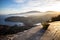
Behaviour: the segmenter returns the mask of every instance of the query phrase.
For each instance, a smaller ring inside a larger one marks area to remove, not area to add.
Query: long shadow
[[[43,28],[41,29],[34,34],[30,37],[27,39],[25,40],[40,40],[41,38],[44,34],[47,29],[45,31]]]

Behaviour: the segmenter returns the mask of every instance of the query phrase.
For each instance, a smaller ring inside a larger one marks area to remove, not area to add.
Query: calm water
[[[6,25],[13,26],[17,24],[19,26],[24,26],[24,23],[20,22],[8,22],[4,20],[8,17],[15,16],[25,17],[28,17],[28,15],[35,15],[33,14],[20,14],[22,15],[19,14],[17,15],[0,15],[0,25]],[[40,25],[38,24],[40,23],[36,24],[36,25]]]
[[[25,25],[21,22],[7,22],[4,20],[8,17],[13,16],[21,16],[22,18],[23,15],[0,15],[0,25],[7,25],[11,26],[16,25],[16,24],[20,26],[24,26]],[[24,16],[24,17],[25,17],[26,16]]]

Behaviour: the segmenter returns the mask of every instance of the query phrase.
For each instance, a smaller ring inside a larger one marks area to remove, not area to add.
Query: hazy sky
[[[32,10],[45,11],[50,11],[48,10],[56,11],[60,11],[60,0],[0,0],[0,14],[15,13],[23,12]]]

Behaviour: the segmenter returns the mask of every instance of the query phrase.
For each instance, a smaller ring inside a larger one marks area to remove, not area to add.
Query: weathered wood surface
[[[43,39],[48,40],[60,40],[60,21],[56,22],[54,22],[50,23],[50,26],[49,27],[44,34],[41,39],[41,40],[45,40]]]
[[[60,40],[60,21],[56,22],[54,22],[50,23],[50,25],[47,30],[43,30],[42,27],[43,26],[38,26],[31,29],[22,33],[23,34],[17,34],[20,35],[16,37],[12,40]]]
[[[47,30],[44,30],[39,26],[36,27],[31,29],[24,33],[13,39],[16,40],[60,40],[60,21],[57,22],[54,22],[50,23],[50,25]]]
[[[15,34],[14,37],[12,37],[10,38],[11,40],[60,40],[60,21],[57,21],[57,22],[52,22],[52,23],[49,23],[50,25],[47,30],[44,30],[42,29],[42,25],[36,27],[34,27],[30,29],[23,32]],[[8,39],[9,39],[9,38]]]

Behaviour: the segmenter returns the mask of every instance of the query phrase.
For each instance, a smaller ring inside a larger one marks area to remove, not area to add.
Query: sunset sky
[[[41,12],[48,11],[60,11],[60,0],[0,0],[0,14],[4,14],[17,13],[29,11],[33,10],[36,11],[36,10],[39,11],[43,11]]]

